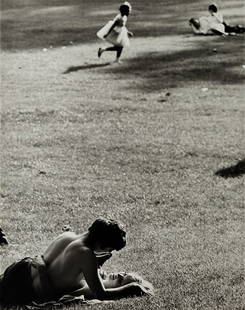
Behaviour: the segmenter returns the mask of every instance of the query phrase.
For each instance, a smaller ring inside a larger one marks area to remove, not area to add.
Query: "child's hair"
[[[133,281],[139,283],[143,289],[143,294],[152,295],[153,297],[154,293],[154,289],[153,286],[150,282],[146,280],[141,276],[136,273],[132,272],[127,274],[130,275],[133,279]]]
[[[117,222],[115,220],[100,218],[95,220],[91,226],[89,227],[90,239],[94,244],[98,242],[102,248],[109,247],[111,247],[117,251],[123,248],[126,244],[126,233],[123,229],[122,225],[121,225]]]
[[[122,15],[126,15],[128,16],[131,11],[132,7],[131,9],[131,6],[129,2],[124,2],[124,3],[120,5],[119,10],[121,14]]]
[[[212,4],[208,6],[208,10],[210,11],[214,11],[212,12],[217,13],[218,9],[217,5],[216,4]]]

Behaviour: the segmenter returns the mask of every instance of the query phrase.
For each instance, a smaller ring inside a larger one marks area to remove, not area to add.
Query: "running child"
[[[129,40],[129,36],[133,36],[133,33],[129,31],[126,27],[128,17],[132,10],[131,6],[129,2],[125,2],[119,6],[119,12],[121,12],[115,16],[114,20],[110,21],[102,28],[97,32],[97,36],[101,39],[106,41],[112,44],[112,46],[105,48],[99,48],[98,53],[98,57],[100,58],[103,52],[110,51],[116,51],[116,57],[115,62],[120,63],[120,59],[123,49],[124,48],[129,46],[130,44]]]

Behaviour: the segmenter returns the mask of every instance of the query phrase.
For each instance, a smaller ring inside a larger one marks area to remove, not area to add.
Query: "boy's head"
[[[101,250],[103,249],[110,248],[117,250],[117,251],[123,248],[126,244],[126,232],[124,231],[122,226],[117,222],[113,220],[109,219],[109,220],[101,218],[99,218],[94,221],[94,222],[89,228],[90,239],[93,244],[99,246]]]
[[[217,13],[218,9],[216,4],[212,4],[208,6],[208,10],[211,12]]]
[[[122,16],[124,15],[128,16],[131,12],[132,9],[130,3],[128,2],[124,2],[124,3],[120,5],[119,10]]]

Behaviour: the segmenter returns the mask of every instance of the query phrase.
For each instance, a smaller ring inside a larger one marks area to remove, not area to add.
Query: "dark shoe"
[[[102,48],[99,48],[98,51],[98,58],[100,58],[102,54],[103,50],[102,52]]]
[[[6,239],[5,235],[0,227],[0,245],[7,245],[8,243],[7,239]]]

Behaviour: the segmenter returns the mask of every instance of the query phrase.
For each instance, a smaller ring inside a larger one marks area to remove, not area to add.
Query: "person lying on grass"
[[[225,35],[227,34],[232,35],[245,33],[245,27],[241,25],[231,25],[224,21],[223,16],[218,10],[218,8],[216,4],[210,4],[208,8],[208,9],[210,16],[206,17],[207,16],[198,18],[200,19],[192,18],[188,21],[193,30],[195,34],[214,34]]]
[[[132,292],[131,294],[130,290],[124,297],[133,297],[134,295],[138,296],[149,295],[153,296],[154,292],[153,285],[142,277],[136,273],[118,272],[120,273],[105,273],[101,268],[100,273],[100,275],[102,279],[104,287],[107,289],[111,289],[123,287],[126,285],[131,284],[139,284],[141,289],[137,292]],[[74,296],[79,296],[83,295],[85,299],[95,299],[96,297],[93,292],[85,282],[83,288],[79,289],[71,294]]]
[[[208,7],[209,16],[205,16],[198,18],[192,18],[188,21],[192,29],[195,34],[205,34],[203,35],[212,34],[224,35],[228,34],[225,31],[225,27],[223,23],[223,16],[219,11],[218,13],[218,8],[216,4],[210,4]]]
[[[9,266],[0,277],[0,304],[7,305],[22,305],[34,302],[39,303],[43,303],[49,301],[57,300],[64,295],[71,294],[80,289],[86,288],[93,297],[100,300],[110,300],[122,298],[135,295],[139,296],[146,293],[145,288],[137,281],[128,283],[124,282],[122,286],[112,287],[105,285],[101,273],[101,267],[106,260],[110,258],[113,250],[121,250],[126,244],[126,233],[121,225],[113,220],[97,219],[89,228],[85,233],[78,235],[72,232],[65,232],[58,236],[48,247],[44,254],[35,258],[27,257]]]

